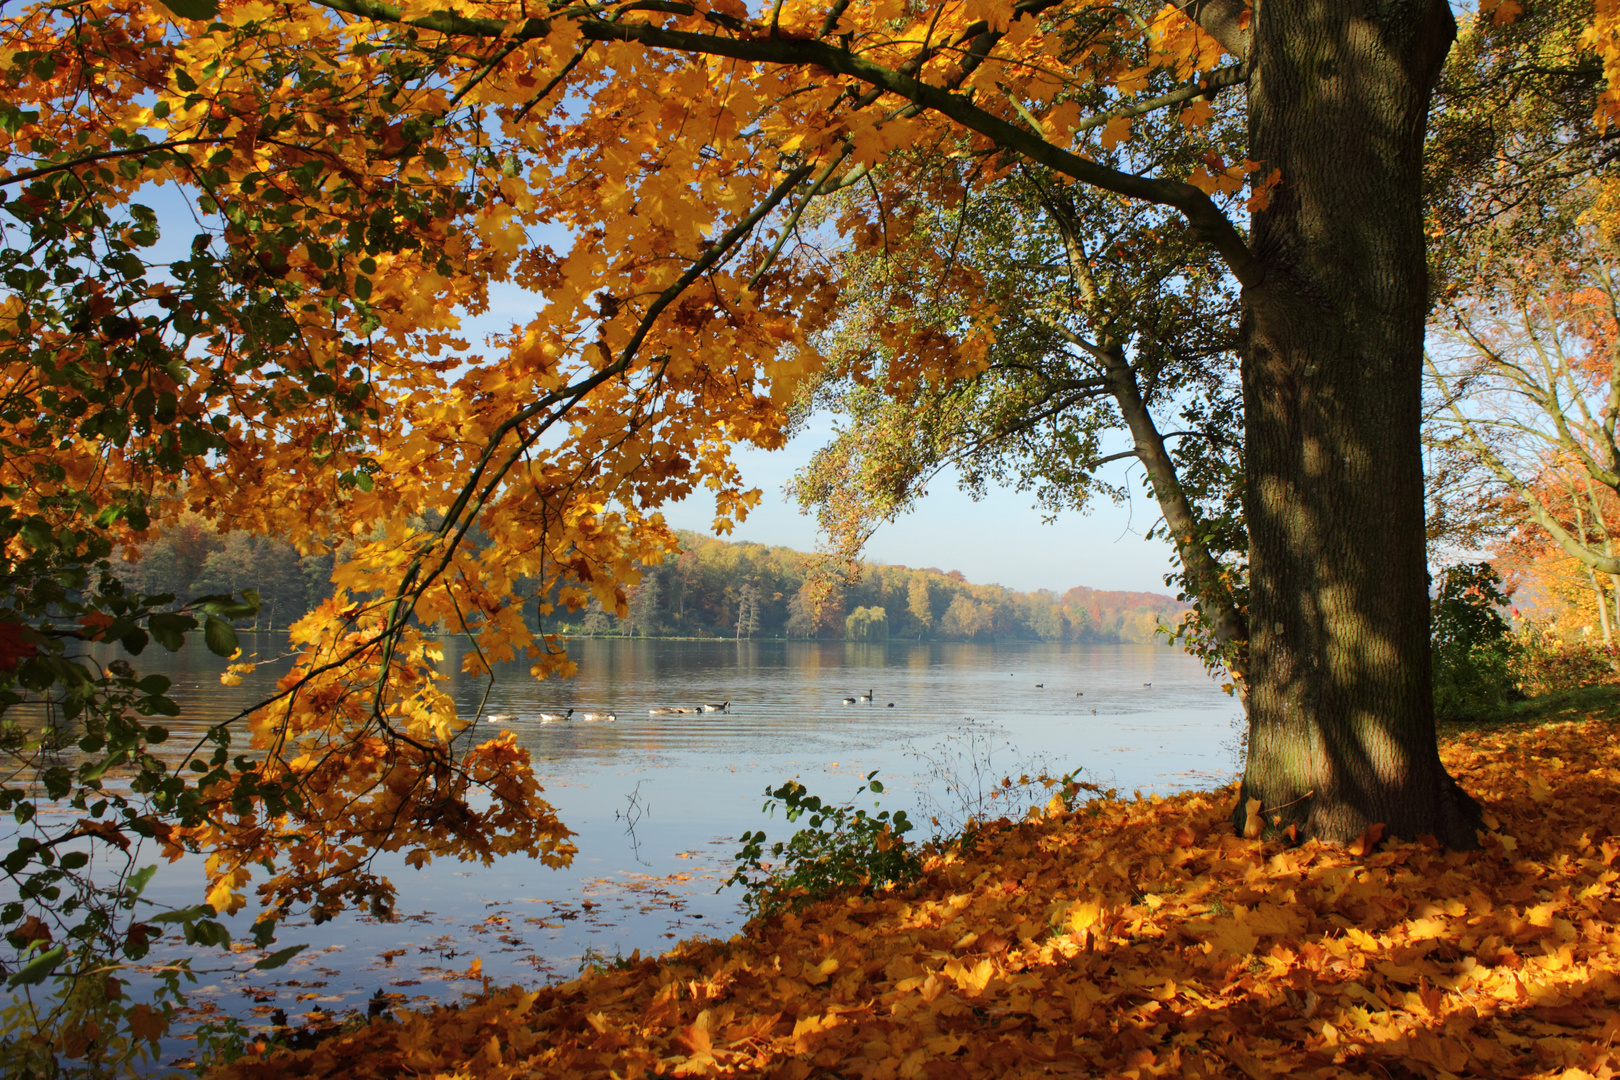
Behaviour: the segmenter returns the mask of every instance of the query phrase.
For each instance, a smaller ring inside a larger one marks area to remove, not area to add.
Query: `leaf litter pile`
[[[461,1007],[386,1016],[310,1049],[241,1058],[219,1077],[572,1076],[964,1077],[1038,1074],[1143,1077],[1608,1077],[1620,1072],[1620,933],[1620,866],[1620,724],[1591,719],[1472,735],[1445,748],[1446,765],[1485,806],[1492,829],[1479,852],[1451,854],[1424,843],[1325,845],[1241,839],[1228,823],[1234,791],[1102,801],[986,830],[973,850],[934,857],[922,879],[905,887],[828,901],[754,923],[730,941],[687,941],[661,958],[634,961],[538,991],[493,990]]]

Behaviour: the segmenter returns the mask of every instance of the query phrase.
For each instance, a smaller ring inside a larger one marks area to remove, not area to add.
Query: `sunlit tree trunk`
[[[1264,278],[1245,292],[1246,513],[1251,536],[1250,735],[1239,820],[1248,799],[1261,799],[1265,823],[1298,824],[1308,835],[1347,841],[1377,822],[1399,836],[1433,835],[1453,846],[1475,846],[1475,806],[1448,777],[1439,761],[1433,717],[1420,420],[1420,380],[1428,298],[1422,211],[1422,149],[1430,93],[1456,29],[1446,0],[1360,5],[1334,0],[1270,0],[1256,6],[1250,91],[1250,157],[1282,172],[1268,209],[1255,215],[1252,241]]]

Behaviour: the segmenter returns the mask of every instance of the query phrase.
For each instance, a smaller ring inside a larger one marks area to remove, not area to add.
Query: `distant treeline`
[[[262,605],[258,621],[244,620],[238,625],[251,625],[266,629],[284,629],[330,595],[333,558],[330,554],[302,556],[288,542],[238,530],[221,533],[212,523],[196,515],[187,515],[179,524],[165,529],[159,537],[139,547],[139,560],[122,566],[117,572],[126,585],[150,594],[174,594],[179,605],[199,596],[257,589]]]
[[[783,547],[729,542],[682,530],[680,553],[645,571],[642,583],[630,590],[628,615],[621,620],[594,602],[586,611],[549,616],[545,630],[587,635],[991,641],[1021,640],[1115,643],[1151,642],[1159,625],[1175,624],[1188,606],[1162,594],[1074,588],[1060,595],[1047,590],[1028,593],[968,582],[960,572],[865,563],[852,581],[815,581],[818,557]],[[257,625],[272,630],[286,627],[331,594],[332,555],[301,556],[285,541],[239,531],[220,532],[203,518],[190,516],[140,548],[140,558],[121,569],[123,581],[147,593],[173,593],[181,604],[199,595],[257,589],[264,604]]]
[[[643,582],[630,591],[628,616],[619,620],[595,605],[580,618],[564,615],[558,630],[597,635],[771,637],[871,640],[1028,640],[1111,643],[1152,641],[1160,624],[1174,625],[1188,606],[1165,595],[1140,592],[1113,592],[1076,587],[1060,595],[1047,590],[1028,593],[968,582],[960,572],[866,563],[855,580],[818,586],[811,578],[818,557],[786,548],[725,541],[681,531],[681,553],[646,571]]]

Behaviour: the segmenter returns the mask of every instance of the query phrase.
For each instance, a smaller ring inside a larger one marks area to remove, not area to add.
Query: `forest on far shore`
[[[821,557],[787,548],[722,540],[680,530],[680,552],[644,571],[642,582],[629,590],[627,615],[620,619],[595,603],[582,612],[561,612],[547,617],[544,630],[590,636],[800,638],[864,640],[1051,641],[1142,644],[1154,640],[1161,626],[1175,626],[1189,606],[1164,594],[1073,588],[1061,594],[1048,590],[1025,592],[969,582],[960,572],[866,563],[857,575],[818,587],[811,577]],[[256,627],[282,630],[329,596],[334,554],[301,555],[286,541],[238,530],[221,532],[195,514],[138,548],[138,558],[121,568],[124,583],[149,593],[170,593],[180,605],[200,595],[258,589],[263,605]],[[526,619],[535,621],[534,582],[527,582]]]

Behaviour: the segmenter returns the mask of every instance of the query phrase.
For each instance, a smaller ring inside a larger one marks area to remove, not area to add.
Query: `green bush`
[[[916,846],[903,836],[914,827],[903,811],[875,813],[854,809],[854,800],[867,790],[879,795],[885,790],[872,771],[850,801],[837,805],[825,802],[794,780],[767,792],[763,810],[772,815],[780,805],[788,822],[797,822],[808,814],[808,821],[789,840],[776,842],[770,849],[772,864],[763,863],[766,835],[763,831],[745,832],[741,838],[744,847],[734,856],[738,867],[724,885],[741,884],[746,891],[745,903],[754,914],[766,915],[856,888],[869,888],[913,880],[921,873],[922,860]]]
[[[1488,563],[1449,566],[1442,574],[1440,589],[1432,605],[1431,635],[1435,715],[1442,719],[1460,719],[1491,711],[1518,694],[1515,668],[1519,646],[1500,608],[1508,603],[1501,589],[1501,578]]]

